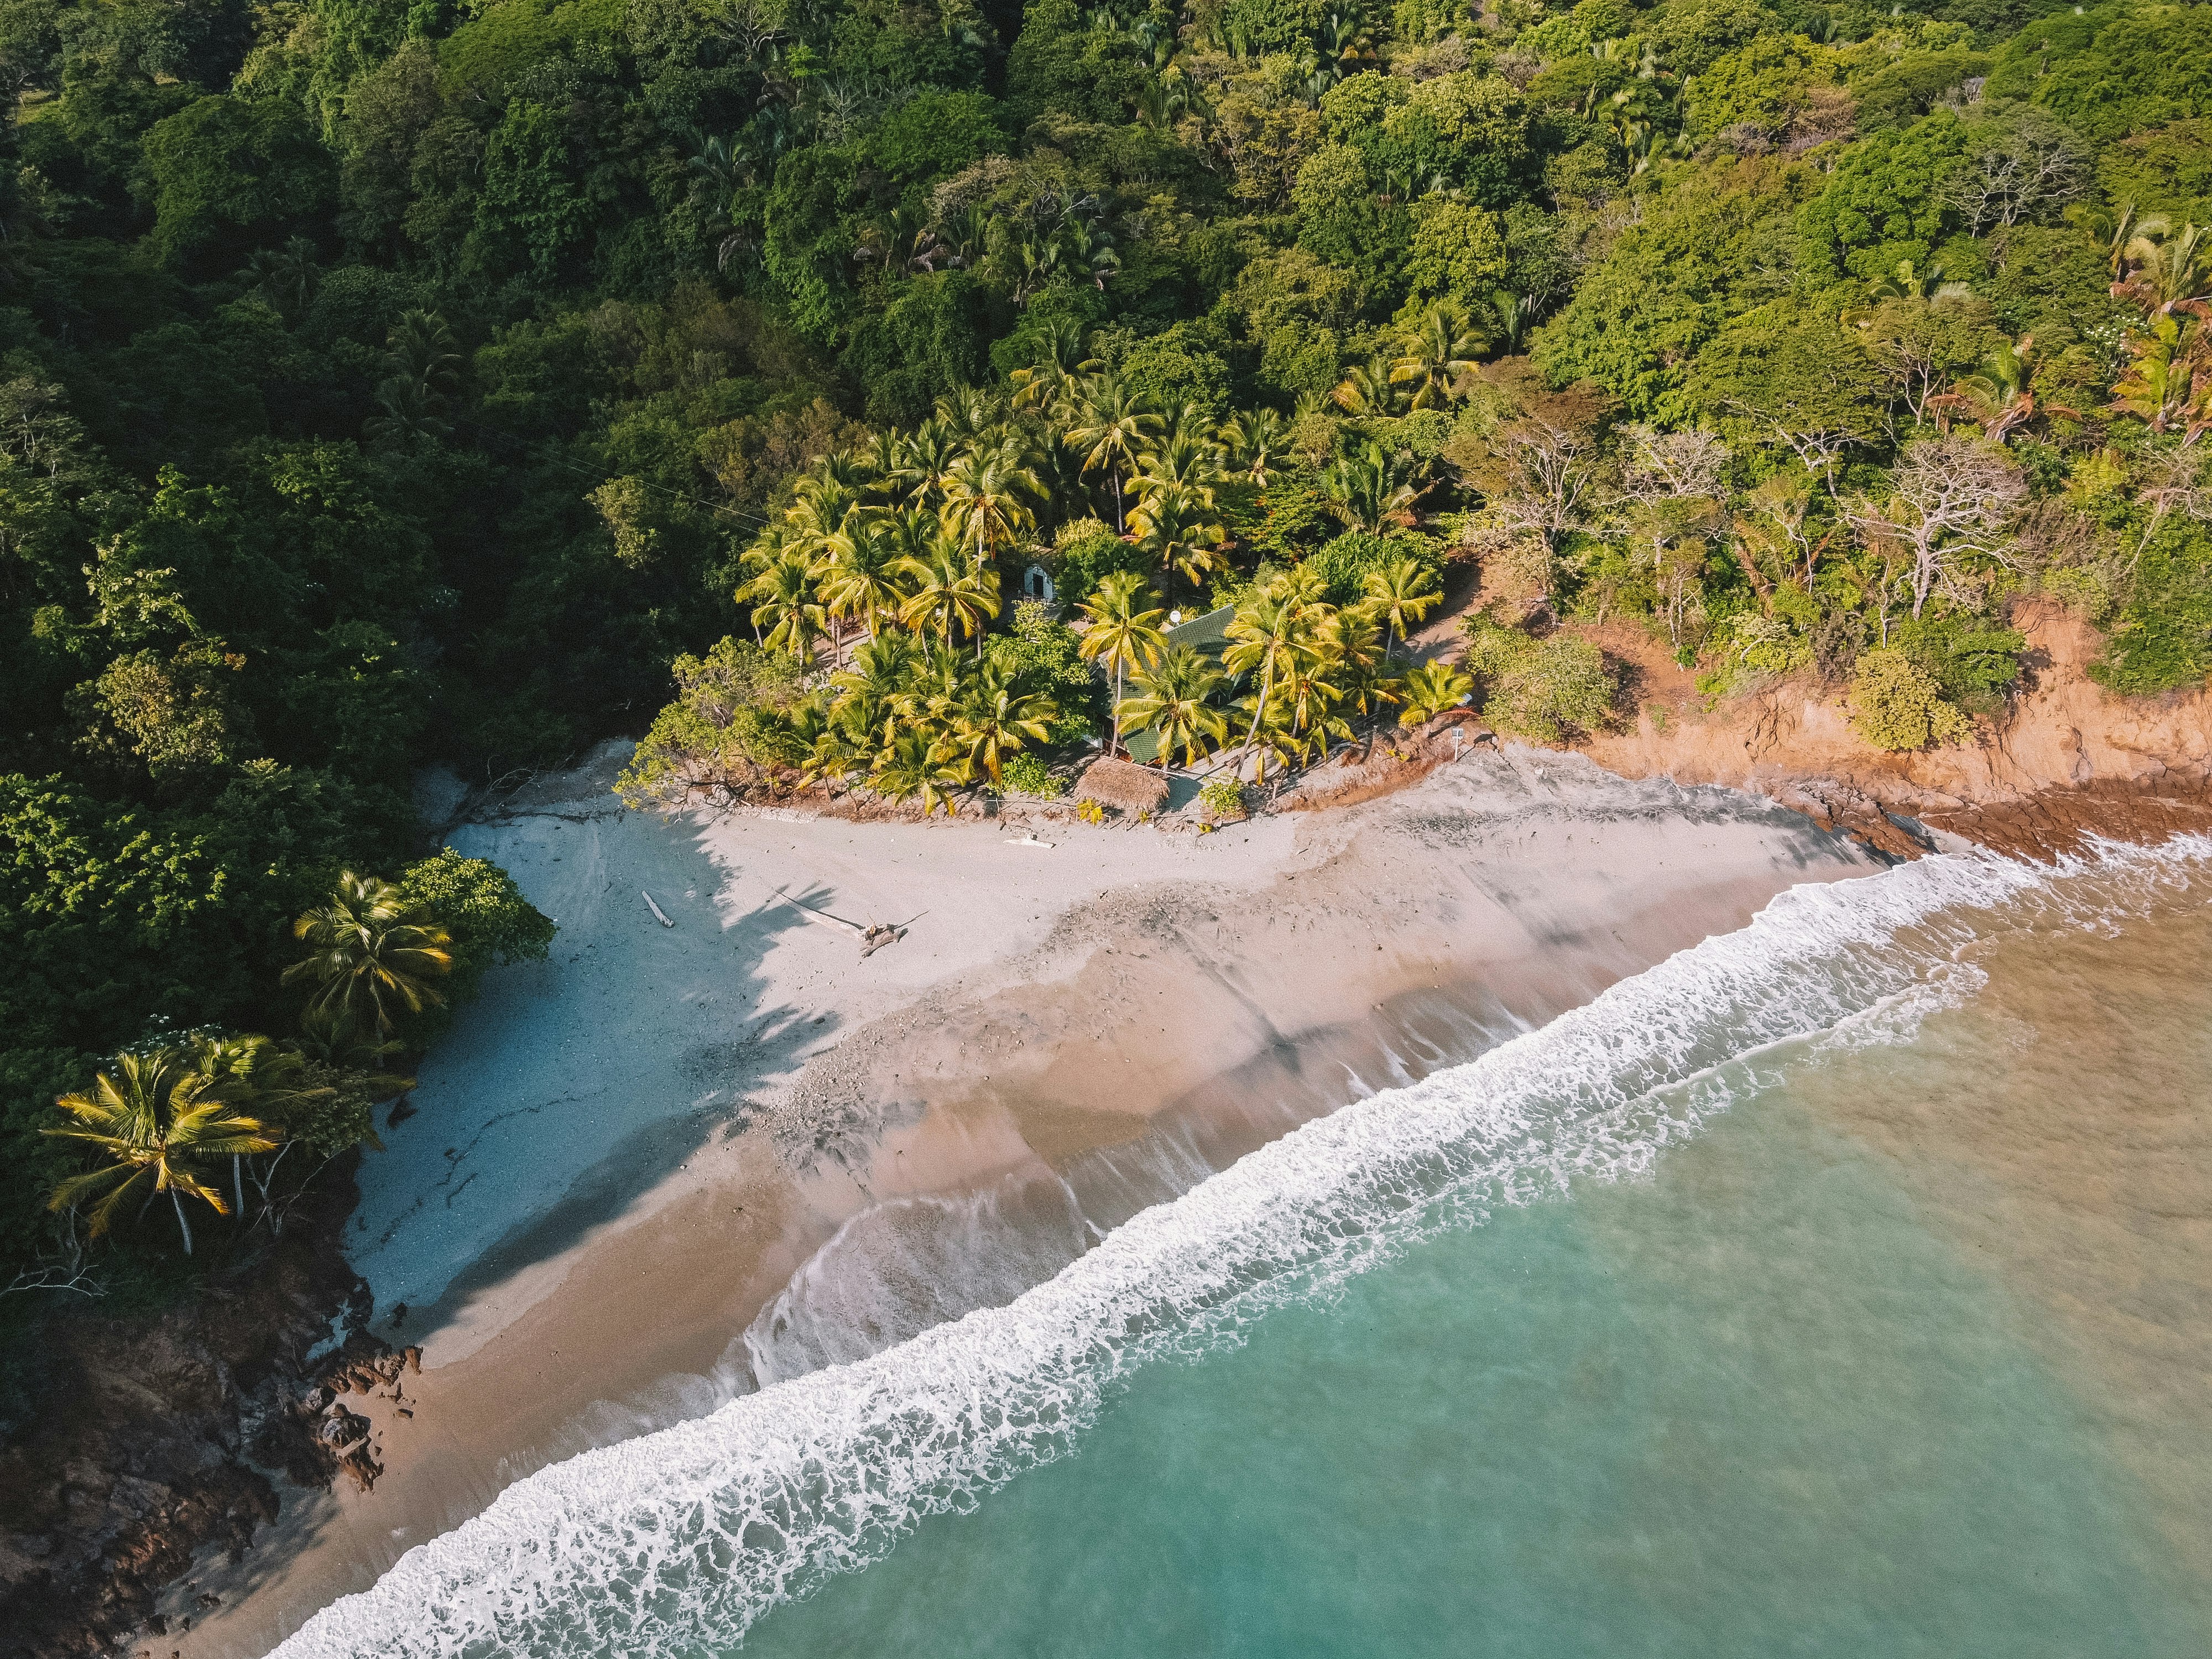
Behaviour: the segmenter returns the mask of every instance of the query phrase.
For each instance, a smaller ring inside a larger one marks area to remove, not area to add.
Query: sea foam
[[[2094,925],[2160,887],[2191,884],[2212,846],[2200,838],[2154,852],[2110,848],[2050,870],[1980,856],[1935,857],[1863,879],[1791,890],[1739,932],[1706,940],[1470,1063],[1359,1101],[1306,1125],[1115,1230],[1044,1284],[860,1361],[812,1371],[732,1401],[702,1419],[580,1455],[517,1482],[478,1517],[407,1554],[370,1589],[327,1607],[277,1650],[283,1656],[686,1655],[727,1649],[762,1615],[836,1572],[864,1567],[924,1517],[971,1508],[995,1486],[1070,1448],[1122,1379],[1148,1361],[1218,1349],[1270,1307],[1328,1290],[1431,1231],[1564,1190],[1574,1178],[1628,1178],[1758,1081],[1781,1046],[1906,1041],[1930,1011],[1972,994],[1978,975],[1959,957],[1992,925]]]

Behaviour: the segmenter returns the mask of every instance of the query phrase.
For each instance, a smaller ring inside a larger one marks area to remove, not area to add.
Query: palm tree
[[[1252,726],[1246,729],[1243,751],[1249,755],[1272,711],[1281,722],[1281,711],[1276,707],[1276,686],[1297,679],[1322,653],[1322,631],[1334,617],[1334,608],[1318,599],[1319,574],[1304,567],[1248,593],[1230,621],[1230,644],[1220,662],[1233,675],[1259,675],[1259,685],[1245,701],[1252,707]]]
[[[218,1189],[203,1179],[200,1167],[207,1159],[263,1153],[280,1145],[259,1121],[239,1113],[219,1078],[195,1065],[189,1051],[166,1048],[144,1055],[129,1053],[115,1055],[110,1070],[99,1073],[92,1091],[62,1095],[56,1105],[76,1121],[76,1127],[42,1129],[41,1133],[86,1142],[108,1159],[103,1167],[69,1177],[58,1184],[48,1202],[51,1210],[70,1208],[92,1194],[102,1194],[89,1213],[90,1233],[96,1237],[106,1231],[125,1196],[146,1182],[146,1205],[163,1191],[171,1195],[186,1255],[192,1252],[192,1237],[181,1198],[186,1193],[210,1204],[220,1215],[230,1212]]]
[[[975,563],[980,567],[988,560],[997,546],[1015,541],[1036,522],[1024,499],[1040,498],[1045,491],[1034,470],[1026,465],[1018,442],[1010,438],[994,446],[973,449],[956,461],[943,480],[940,520],[949,535],[974,546]]]
[[[1388,365],[1377,361],[1352,367],[1328,396],[1345,412],[1358,418],[1389,416],[1395,413],[1398,397],[1390,382],[1391,372]]]
[[[1397,466],[1377,442],[1370,440],[1358,453],[1338,459],[1323,470],[1321,483],[1331,511],[1352,528],[1381,536],[1393,521],[1410,522],[1419,493],[1401,478]]]
[[[1116,728],[1122,733],[1146,729],[1158,734],[1160,766],[1164,769],[1174,748],[1182,746],[1186,767],[1201,759],[1207,739],[1217,744],[1226,739],[1227,718],[1208,701],[1225,683],[1224,678],[1200,652],[1186,645],[1171,648],[1155,667],[1138,675],[1139,693],[1120,706]]]
[[[905,552],[896,534],[880,518],[872,517],[839,540],[820,590],[824,609],[830,617],[860,619],[871,638],[878,633],[878,613],[895,611],[907,595],[901,580]]]
[[[870,775],[869,787],[887,799],[900,802],[920,795],[927,818],[940,805],[949,806],[944,788],[966,784],[970,775],[941,739],[934,739],[917,732],[898,734],[877,759]]]
[[[925,421],[907,436],[903,446],[902,464],[896,477],[904,485],[909,500],[918,507],[927,508],[941,499],[945,481],[966,447],[963,438],[946,421],[933,417]]]
[[[396,885],[373,877],[359,877],[343,872],[329,900],[295,920],[294,935],[312,945],[312,954],[284,969],[281,982],[313,984],[304,1017],[311,1023],[358,1030],[364,1022],[380,1037],[395,1028],[394,1006],[416,1013],[444,1000],[428,980],[451,972],[453,960],[449,934],[433,922],[412,921]]]
[[[1432,573],[1415,560],[1403,558],[1368,572],[1363,580],[1364,590],[1386,625],[1385,659],[1393,653],[1395,638],[1407,635],[1409,623],[1419,623],[1443,598]]]
[[[902,571],[913,587],[898,609],[899,619],[905,626],[934,632],[949,643],[956,634],[974,635],[980,660],[983,629],[1002,609],[997,574],[980,572],[952,544],[939,539],[929,558],[908,562]]]
[[[1261,486],[1267,485],[1271,465],[1282,451],[1285,440],[1285,424],[1277,410],[1262,405],[1248,413],[1233,414],[1223,424],[1218,434],[1228,467]]]
[[[1455,664],[1433,662],[1416,666],[1404,678],[1401,724],[1410,727],[1420,725],[1439,714],[1461,705],[1473,690],[1473,678]]]
[[[1083,455],[1083,471],[1100,469],[1108,472],[1115,500],[1116,532],[1126,532],[1123,485],[1147,439],[1161,431],[1163,420],[1115,377],[1100,374],[1085,384],[1071,424],[1062,435],[1063,443]]]
[[[1364,716],[1373,714],[1376,703],[1398,702],[1396,685],[1387,675],[1388,659],[1380,647],[1381,629],[1374,602],[1370,601],[1337,610],[1324,629],[1328,672],[1347,702]]]
[[[1066,402],[1083,375],[1097,372],[1103,366],[1098,361],[1083,358],[1083,329],[1074,318],[1060,316],[1051,319],[1036,345],[1036,356],[1030,367],[1014,370],[1010,377],[1015,389],[1012,401],[1015,409],[1043,411],[1057,408]]]
[[[1174,576],[1180,568],[1194,583],[1214,562],[1212,550],[1226,538],[1225,527],[1206,517],[1205,499],[1186,485],[1162,484],[1146,493],[1131,520],[1142,546],[1162,563],[1164,595],[1171,600]]]
[[[769,647],[783,649],[803,663],[809,657],[812,641],[822,632],[827,617],[815,593],[815,562],[798,545],[789,545],[779,558],[738,592],[740,598],[752,600],[757,629],[764,620],[768,625],[764,642]]]
[[[1406,349],[1389,370],[1391,386],[1411,388],[1410,403],[1414,410],[1443,406],[1464,395],[1464,381],[1478,369],[1475,356],[1490,343],[1474,327],[1463,309],[1449,301],[1430,306]]]
[[[1500,287],[1492,292],[1483,322],[1490,330],[1492,343],[1504,356],[1513,356],[1521,355],[1528,332],[1536,320],[1537,304],[1534,300]]]
[[[1167,641],[1158,624],[1163,612],[1158,608],[1139,610],[1139,595],[1144,592],[1142,580],[1134,572],[1121,571],[1108,574],[1090,599],[1080,607],[1088,620],[1078,649],[1084,658],[1111,665],[1115,675],[1114,705],[1117,719],[1126,673],[1131,666],[1146,667],[1164,655]]]
[[[1176,489],[1206,507],[1213,503],[1215,489],[1224,479],[1219,441],[1194,406],[1186,405],[1140,458],[1140,468],[1130,483],[1140,497],[1166,488]]]
[[[1019,693],[1014,687],[1012,672],[993,666],[983,669],[970,679],[951,718],[951,746],[970,768],[980,766],[995,787],[1000,782],[1004,757],[1024,748],[1025,743],[1046,741],[1048,722],[1059,712],[1049,698],[1040,693]]]

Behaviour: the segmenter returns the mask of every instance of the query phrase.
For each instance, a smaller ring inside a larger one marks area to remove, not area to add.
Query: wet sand
[[[1472,1055],[1709,934],[1735,929],[1783,888],[1872,870],[1850,845],[1748,796],[1615,779],[1575,757],[1516,750],[1468,757],[1387,800],[1206,836],[1069,824],[1039,832],[1050,849],[1006,845],[1022,831],[996,823],[914,826],[720,816],[669,826],[610,811],[598,772],[544,787],[520,815],[454,835],[463,850],[498,858],[563,927],[550,963],[504,975],[426,1071],[420,1108],[366,1189],[355,1259],[377,1292],[379,1331],[425,1348],[402,1401],[349,1400],[372,1417],[385,1473],[371,1492],[285,1493],[285,1513],[240,1567],[207,1562],[164,1603],[196,1623],[168,1644],[185,1655],[258,1656],[331,1599],[365,1587],[407,1550],[477,1512],[509,1482],[560,1457],[702,1413],[756,1383],[866,1353],[1047,1277],[1103,1232],[1318,1113]],[[908,939],[862,963],[854,937],[769,897],[779,885],[837,915],[914,921]],[[643,886],[678,924],[663,930],[635,894]]]

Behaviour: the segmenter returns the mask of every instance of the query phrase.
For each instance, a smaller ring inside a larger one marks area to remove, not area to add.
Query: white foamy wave
[[[327,1607],[278,1650],[284,1656],[671,1655],[729,1646],[764,1613],[837,1572],[865,1566],[922,1517],[971,1507],[993,1487],[1066,1449],[1120,1380],[1151,1359],[1219,1347],[1268,1307],[1330,1287],[1432,1230],[1561,1189],[1575,1176],[1630,1176],[1741,1092],[1776,1047],[1861,1019],[1859,1040],[1909,1033],[1932,1005],[1913,988],[1946,981],[1952,997],[1972,984],[1951,969],[1997,905],[2035,922],[2081,919],[2115,902],[2117,892],[2062,892],[2075,878],[2143,871],[2163,882],[2181,865],[2130,851],[2050,871],[1980,857],[1933,858],[1863,880],[1790,890],[1739,933],[1708,940],[1465,1066],[1364,1099],[1259,1150],[1175,1200],[1139,1213],[1052,1279],[1004,1306],[973,1312],[864,1360],[812,1372],[730,1402],[704,1419],[580,1455],[518,1482],[477,1518],[404,1556],[373,1589]]]

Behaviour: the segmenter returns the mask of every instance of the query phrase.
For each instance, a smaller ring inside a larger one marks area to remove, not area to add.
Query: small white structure
[[[1049,574],[1041,564],[1033,563],[1026,569],[1022,584],[1023,592],[1027,597],[1049,604],[1056,601],[1055,586]]]

